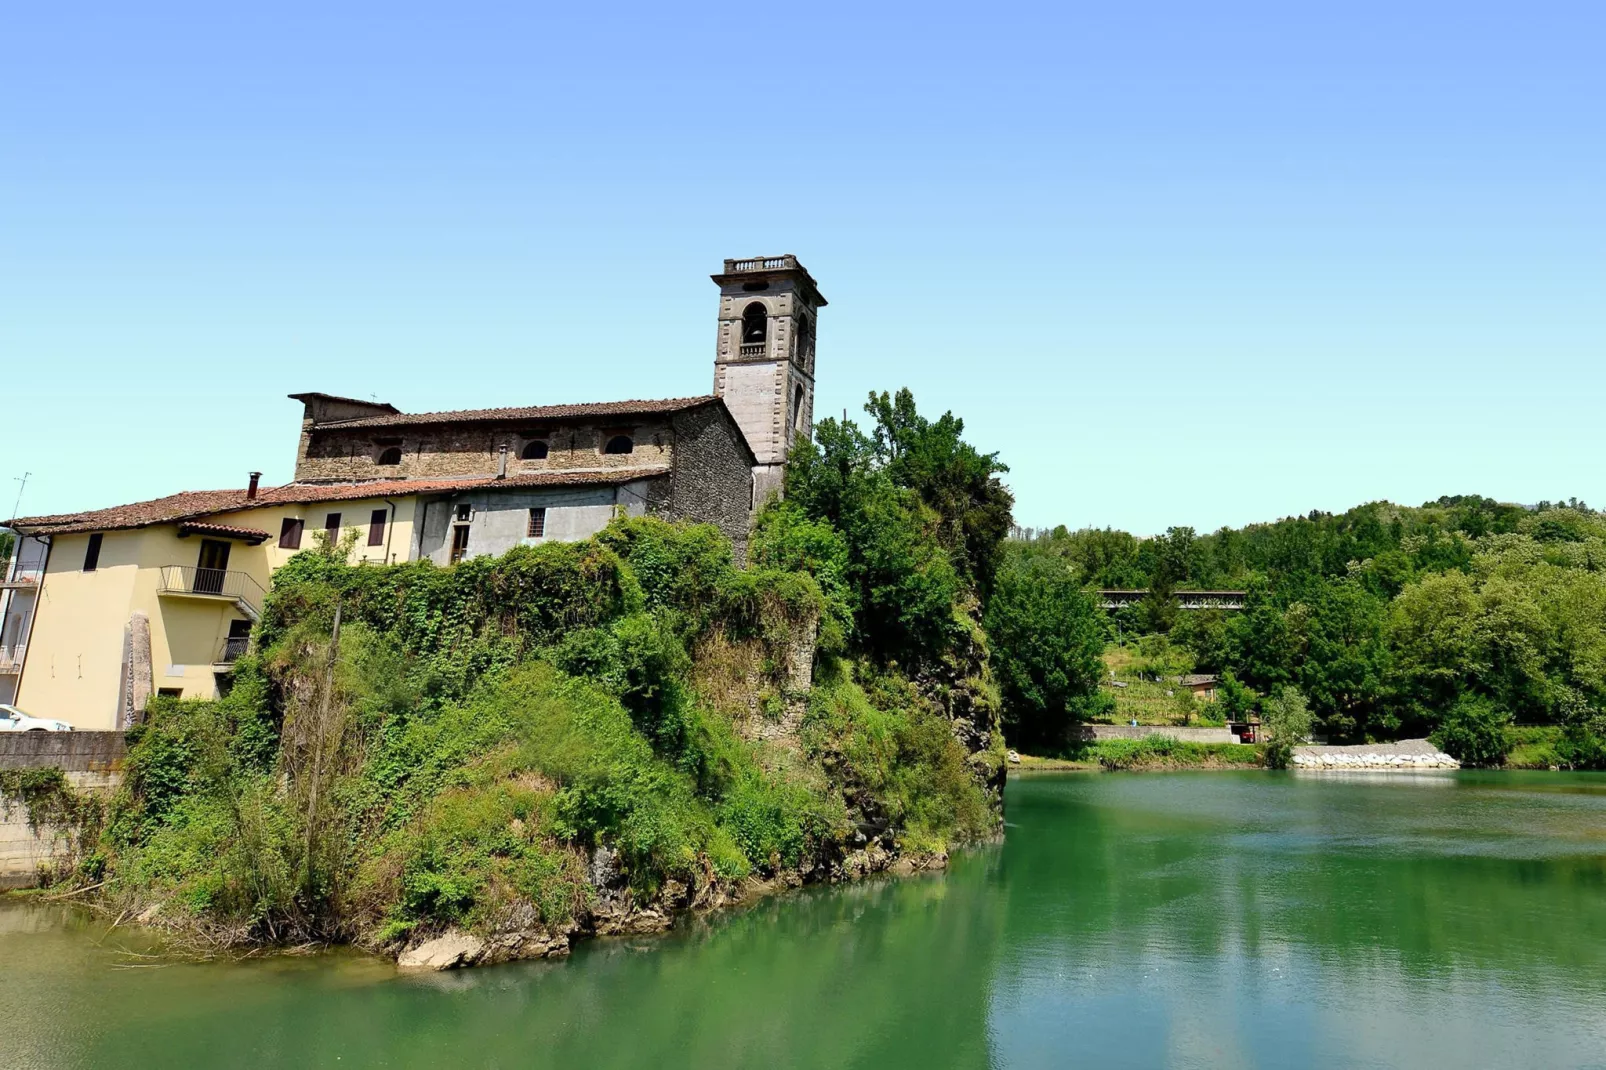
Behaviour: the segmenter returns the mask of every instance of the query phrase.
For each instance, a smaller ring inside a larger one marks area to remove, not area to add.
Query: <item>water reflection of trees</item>
[[[987,1067],[988,988],[1002,927],[1000,902],[985,885],[998,853],[991,849],[961,859],[962,875],[875,882],[776,897],[739,914],[710,916],[666,937],[607,940],[584,945],[570,961],[522,964],[343,987],[331,969],[269,983],[221,984],[229,975],[148,977],[142,1012],[107,1036],[120,1065],[304,1066],[345,1065],[595,1067]]]
[[[1026,831],[1005,844],[1001,876],[1009,889],[1006,944],[1031,955],[1052,948],[1107,954],[1159,951],[1196,958],[1264,953],[1292,947],[1333,966],[1389,966],[1424,978],[1454,966],[1499,971],[1511,979],[1569,978],[1606,989],[1606,853],[1569,853],[1511,836],[1526,821],[1554,824],[1556,814],[1513,792],[1493,801],[1457,792],[1384,792],[1385,800],[1362,798],[1371,786],[1331,786],[1310,795],[1303,786],[1280,785],[1272,798],[1253,780],[1213,783],[1203,778],[1173,778],[1201,796],[1192,804],[1148,806],[1136,797],[1113,801],[1086,777],[1081,784],[1048,782],[1011,795],[1011,821]],[[1568,819],[1606,822],[1606,807]]]

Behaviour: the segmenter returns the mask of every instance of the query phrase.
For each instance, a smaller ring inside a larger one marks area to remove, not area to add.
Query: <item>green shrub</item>
[[[1449,710],[1431,737],[1433,744],[1466,765],[1494,767],[1503,763],[1512,746],[1509,730],[1512,719],[1510,712],[1496,706],[1493,701],[1483,696],[1463,695]]]

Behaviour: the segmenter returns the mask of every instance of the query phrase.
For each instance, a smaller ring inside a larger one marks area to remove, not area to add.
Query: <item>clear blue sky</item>
[[[960,413],[973,441],[1009,463],[1020,523],[1211,528],[1384,497],[1413,504],[1444,493],[1478,492],[1518,502],[1573,494],[1606,505],[1606,61],[1606,9],[1598,3],[1362,3],[1214,3],[888,5],[274,4],[12,4],[0,42],[0,358],[4,363],[0,512],[10,513],[17,475],[32,471],[23,513],[97,507],[187,489],[242,485],[247,469],[289,478],[300,414],[292,390],[374,395],[411,410],[694,394],[711,389],[716,269],[724,256],[796,252],[832,302],[820,322],[818,412],[858,412],[867,390],[911,386],[923,409]]]

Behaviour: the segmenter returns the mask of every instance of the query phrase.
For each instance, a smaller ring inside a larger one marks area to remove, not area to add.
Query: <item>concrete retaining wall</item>
[[[0,768],[31,768],[58,767],[69,773],[104,773],[120,771],[126,754],[125,735],[119,731],[77,731],[73,732],[42,732],[0,733]]]
[[[1198,743],[1231,743],[1238,742],[1227,727],[1132,726],[1128,725],[1085,725],[1082,731],[1082,738],[1087,741],[1096,741],[1110,739],[1140,739],[1155,735],[1172,737],[1180,741]]]
[[[58,732],[0,733],[0,769],[40,768],[57,767],[65,772],[68,783],[77,791],[109,794],[120,785],[126,752],[124,732]],[[0,889],[31,886],[36,881],[41,868],[48,865],[62,846],[57,830],[50,826],[30,828],[26,807],[19,800],[0,796]]]
[[[31,886],[37,882],[41,869],[46,868],[64,846],[56,828],[48,825],[30,828],[26,806],[19,800],[0,795],[0,890]],[[66,773],[66,779],[75,791],[108,794],[121,785],[122,772],[99,772],[75,771]]]

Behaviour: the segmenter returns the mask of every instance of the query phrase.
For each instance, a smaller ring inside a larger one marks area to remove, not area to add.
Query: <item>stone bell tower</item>
[[[827,304],[812,277],[792,254],[782,256],[724,260],[724,271],[711,277],[720,288],[714,393],[724,399],[759,462],[754,471],[756,506],[781,490],[785,460],[798,435],[812,435],[817,311]]]

